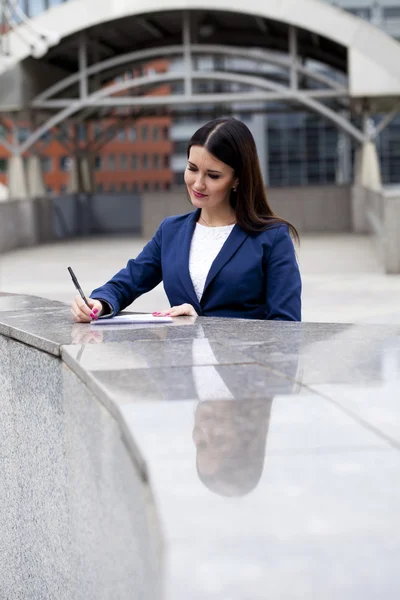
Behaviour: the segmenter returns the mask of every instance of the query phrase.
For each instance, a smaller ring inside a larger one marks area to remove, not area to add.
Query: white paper
[[[150,323],[170,323],[174,320],[170,317],[156,317],[151,314],[131,314],[127,315],[119,315],[106,319],[101,319],[92,321],[91,325],[101,326],[102,325],[118,325],[127,324]]]

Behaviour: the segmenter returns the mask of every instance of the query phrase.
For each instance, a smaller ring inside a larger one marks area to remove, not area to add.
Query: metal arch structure
[[[175,11],[227,12],[251,16],[256,20],[261,31],[267,32],[268,26],[263,20],[278,22],[310,32],[318,37],[331,40],[349,51],[348,61],[350,77],[350,93],[358,97],[385,94],[400,94],[399,45],[387,34],[359,18],[319,0],[272,0],[268,2],[261,0],[248,0],[244,8],[242,0],[204,0],[200,3],[192,1],[189,6],[187,0],[137,0],[133,3],[122,0],[103,1],[93,0],[70,0],[46,11],[28,23],[24,22],[8,34],[7,39],[8,54],[15,63],[25,59],[32,54],[32,49],[26,42],[30,29],[54,32],[61,40],[98,25],[135,16],[141,21],[141,27],[151,31],[155,37],[162,37],[163,32],[145,19],[150,16]],[[379,71],[379,82],[374,81],[374,77],[365,78],[364,73],[368,64],[368,74],[374,75]]]
[[[132,4],[119,0],[100,3],[96,0],[70,0],[43,13],[29,23],[25,20],[4,36],[8,55],[8,65],[0,64],[0,72],[13,61],[15,65],[35,54],[35,48],[26,44],[26,36],[33,31],[56,32],[52,39],[61,38],[60,46],[73,40],[76,48],[76,69],[29,99],[27,109],[44,117],[45,122],[35,130],[25,142],[13,148],[15,154],[26,152],[49,130],[85,111],[94,114],[121,107],[174,110],[178,107],[206,105],[264,105],[280,102],[298,105],[325,117],[360,143],[372,138],[387,125],[397,112],[400,95],[400,45],[386,34],[358,18],[318,0],[277,0],[266,3],[259,0],[249,0],[244,10],[241,0],[203,0],[201,6],[191,5],[189,11],[185,0],[140,0]],[[146,31],[153,47],[146,47],[146,37],[134,51],[120,52],[107,40],[95,40],[99,26],[131,17],[138,30]],[[115,75],[122,70],[159,57],[181,60],[182,71],[146,75],[115,84]],[[343,111],[356,107],[364,114],[383,99],[392,112],[382,120],[377,130],[358,129],[351,121],[343,116]],[[194,67],[194,63],[203,56],[245,59],[255,65],[255,73],[240,72],[230,69],[206,71]],[[229,34],[226,24],[232,23],[232,31],[237,33],[237,45],[222,43],[213,38],[199,43],[199,34],[194,32],[196,26],[212,28],[219,23],[225,40]],[[184,93],[155,96],[147,94],[162,84],[180,84]],[[238,27],[244,19],[251,20],[258,32],[258,37],[240,37]],[[333,77],[316,71],[304,63],[306,53],[308,58],[329,66]],[[112,57],[88,61],[92,43],[101,49],[111,50]],[[268,76],[268,64],[285,72],[285,84]],[[196,88],[200,80],[224,90],[200,94]],[[54,51],[50,50],[41,60],[53,60]],[[178,28],[170,15],[181,21]],[[268,41],[280,36],[287,40]],[[306,34],[308,46],[307,52],[303,39]],[[286,26],[285,32],[280,31],[280,23]],[[104,85],[98,85],[97,78],[102,78]],[[372,75],[367,79],[365,69]],[[263,48],[264,38],[268,43]]]
[[[63,80],[52,86],[33,99],[32,108],[47,110],[60,110],[51,117],[21,145],[20,151],[24,152],[50,129],[85,108],[120,107],[148,107],[214,104],[268,102],[288,101],[296,103],[325,117],[360,143],[364,141],[364,134],[349,121],[320,101],[323,100],[346,98],[348,94],[347,87],[302,66],[297,60],[293,64],[287,59],[279,59],[261,51],[256,51],[211,45],[189,45],[163,47],[146,51],[134,52],[96,64]],[[219,55],[245,59],[277,65],[289,69],[293,86],[285,86],[256,75],[237,74],[233,72],[203,71],[190,69],[172,73],[152,74],[108,85],[89,94],[90,77],[109,69],[162,56],[180,57],[183,65],[186,52],[190,50],[190,56]],[[165,96],[120,96],[122,92],[145,88],[149,91],[163,84],[177,82],[184,84],[184,93]],[[252,88],[251,91],[237,91],[197,94],[192,91],[194,81],[221,82]],[[299,74],[323,84],[324,88],[303,90],[297,85]],[[56,96],[78,83],[78,97],[72,98]]]

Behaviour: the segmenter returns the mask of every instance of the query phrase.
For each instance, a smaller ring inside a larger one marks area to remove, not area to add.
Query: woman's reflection
[[[241,496],[247,494],[256,487],[262,475],[271,410],[272,399],[228,400],[206,401],[200,402],[197,406],[195,414],[195,424],[193,432],[193,438],[197,451],[196,464],[199,477],[204,484],[212,491],[223,496]]]
[[[277,384],[272,373],[266,369],[262,375],[258,373],[253,381],[247,381],[247,391],[258,396],[245,399],[245,382],[239,385],[231,370],[224,370],[221,366],[226,358],[227,348],[219,343],[203,339],[208,346],[207,363],[212,366],[203,367],[202,377],[196,368],[192,368],[192,375],[197,397],[200,401],[196,407],[193,438],[196,448],[196,466],[199,479],[212,491],[223,496],[242,496],[251,492],[257,485],[262,475],[266,451],[267,436],[269,428],[273,395],[268,395],[268,383]],[[299,392],[298,380],[302,378],[299,369],[299,357],[302,339],[301,331],[292,331],[289,346],[285,336],[279,336],[270,348],[264,348],[266,364],[269,353],[273,354],[275,360],[285,360],[285,377],[279,377],[279,394],[290,394]],[[265,395],[260,396],[258,383],[265,380]],[[198,331],[198,338],[207,338],[207,333]],[[193,340],[192,353],[197,353],[196,340]],[[239,349],[246,354],[246,345],[242,344]],[[203,344],[202,350],[203,356],[205,352]]]

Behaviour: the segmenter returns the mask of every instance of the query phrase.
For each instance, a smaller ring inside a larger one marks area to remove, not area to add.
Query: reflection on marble
[[[117,402],[166,400],[170,401],[199,399],[203,400],[241,398],[263,398],[267,395],[278,393],[286,393],[299,388],[287,379],[258,364],[250,364],[159,368],[133,369],[98,371],[91,372],[91,376],[99,382]]]
[[[46,354],[0,336],[0,380],[1,400],[0,441],[0,565],[0,598],[13,600],[19,598],[62,598],[66,600],[108,600],[113,597],[128,600],[134,597],[150,600],[161,598],[161,542],[150,494],[125,446],[117,423],[62,362]]]
[[[340,331],[319,338],[317,327],[311,336],[310,325],[296,335],[282,336],[274,341],[273,346],[270,342],[255,344],[238,343],[233,346],[256,361],[291,377],[293,373],[294,364],[298,365],[296,378],[300,384],[315,385],[322,383],[344,383],[378,381],[385,379],[385,372],[389,368],[393,379],[400,380],[400,330],[396,327],[369,326],[361,325],[348,326]]]
[[[388,372],[386,381],[365,383],[360,382],[344,385],[340,383],[336,384],[327,383],[311,386],[314,391],[332,401],[332,403],[347,413],[392,445],[400,450],[400,387],[398,379],[398,364],[391,379]]]
[[[400,515],[398,508],[400,497],[400,453],[384,440],[330,403],[313,395],[272,396],[266,399],[173,403],[130,403],[120,409],[133,432],[140,450],[146,457],[152,483],[166,529],[165,534],[170,549],[167,560],[167,600],[186,600],[189,589],[191,600],[228,598],[232,600],[276,598],[287,600],[295,598],[359,599],[384,597],[395,600],[400,582],[398,563],[400,548]]]
[[[45,579],[55,561],[61,560],[60,580],[69,594],[70,574],[62,559],[90,578],[70,598],[87,598],[87,586],[93,583],[97,598],[126,597],[108,585],[115,571],[116,582],[144,581],[144,599],[156,597],[148,586],[148,573],[156,584],[159,564],[149,565],[156,541],[146,538],[149,517],[139,476],[145,460],[167,543],[165,600],[292,600],[314,598],[329,600],[397,600],[400,583],[400,476],[400,326],[268,322],[209,318],[177,319],[170,325],[91,328],[71,323],[69,308],[46,302],[38,307],[0,312],[0,330],[48,352],[59,353],[72,372],[55,359],[0,338],[0,389],[5,396],[0,427],[0,468],[5,468],[7,485],[0,492],[0,506],[6,504],[10,523],[18,523],[33,497],[35,509],[50,500],[41,513],[51,535],[47,541],[40,525],[22,522],[24,534],[19,541],[31,571],[34,560],[27,546],[34,535],[45,541],[36,553],[42,559],[47,548],[56,545],[53,562],[45,565]],[[29,486],[14,465],[24,464],[32,482],[39,472],[46,493],[23,494],[22,510],[14,479],[21,476],[22,488]],[[6,523],[6,543],[0,546],[0,554],[10,547],[10,571],[2,577],[9,587],[16,578],[21,555],[10,539]],[[128,552],[119,562],[119,541],[112,538],[110,552],[104,540],[109,529],[116,531]],[[136,459],[137,471],[128,465],[125,445]],[[129,557],[143,557],[135,572]],[[41,369],[28,357],[43,356]]]
[[[140,340],[130,342],[110,343],[105,342],[99,345],[87,344],[63,347],[63,353],[68,353],[73,359],[77,360],[86,371],[99,371],[133,369],[138,369],[154,367],[174,367],[244,363],[255,362],[234,348],[228,348],[217,342],[211,342],[205,338],[190,340],[186,339],[174,340],[168,339],[164,341]]]

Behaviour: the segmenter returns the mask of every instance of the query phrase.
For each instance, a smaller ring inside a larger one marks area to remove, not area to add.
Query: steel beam
[[[298,89],[298,70],[297,66],[298,62],[298,52],[297,33],[297,29],[293,26],[289,26],[289,46],[290,68],[290,87],[294,90]]]
[[[199,44],[192,44],[190,47],[191,54],[198,54],[203,55],[212,54],[223,55],[240,58],[246,58],[251,60],[263,62],[289,69],[291,68],[291,62],[290,57],[282,57],[268,51],[258,50],[211,44],[207,45]],[[92,65],[86,69],[87,78],[104,71],[132,62],[147,60],[161,56],[184,56],[184,45],[169,46],[131,52],[124,55],[111,58]],[[37,96],[32,102],[32,106],[36,106],[45,100],[53,96],[58,94],[78,82],[81,76],[79,72],[69,76],[53,85]],[[297,61],[296,68],[298,72],[327,86],[333,89],[347,90],[346,87],[331,79],[323,74],[314,72],[302,65]]]
[[[192,95],[192,70],[191,43],[190,19],[190,15],[189,11],[184,11],[183,14],[182,30],[183,38],[183,50],[184,78],[184,87],[185,95],[190,96]]]
[[[25,151],[50,128],[72,115],[86,107],[103,106],[158,106],[188,104],[226,103],[256,101],[273,101],[282,100],[296,102],[325,117],[361,143],[365,141],[365,135],[342,116],[312,97],[314,94],[328,93],[324,90],[312,90],[305,92],[288,88],[256,76],[245,76],[221,72],[192,72],[192,78],[241,83],[265,90],[256,92],[207,94],[163,96],[149,96],[134,98],[118,97],[109,98],[114,94],[134,88],[145,83],[154,85],[184,78],[184,74],[168,73],[153,75],[148,75],[144,77],[120,82],[92,94],[86,98],[64,105],[62,100],[47,102],[46,107],[63,107],[62,111],[53,117],[37,131],[33,133],[23,145],[21,151]],[[334,90],[330,90],[331,97],[339,97],[343,95]]]
[[[87,45],[87,40],[85,32],[81,32],[79,39],[79,50],[78,54],[79,74],[79,88],[80,98],[84,99],[88,97],[88,68]]]

